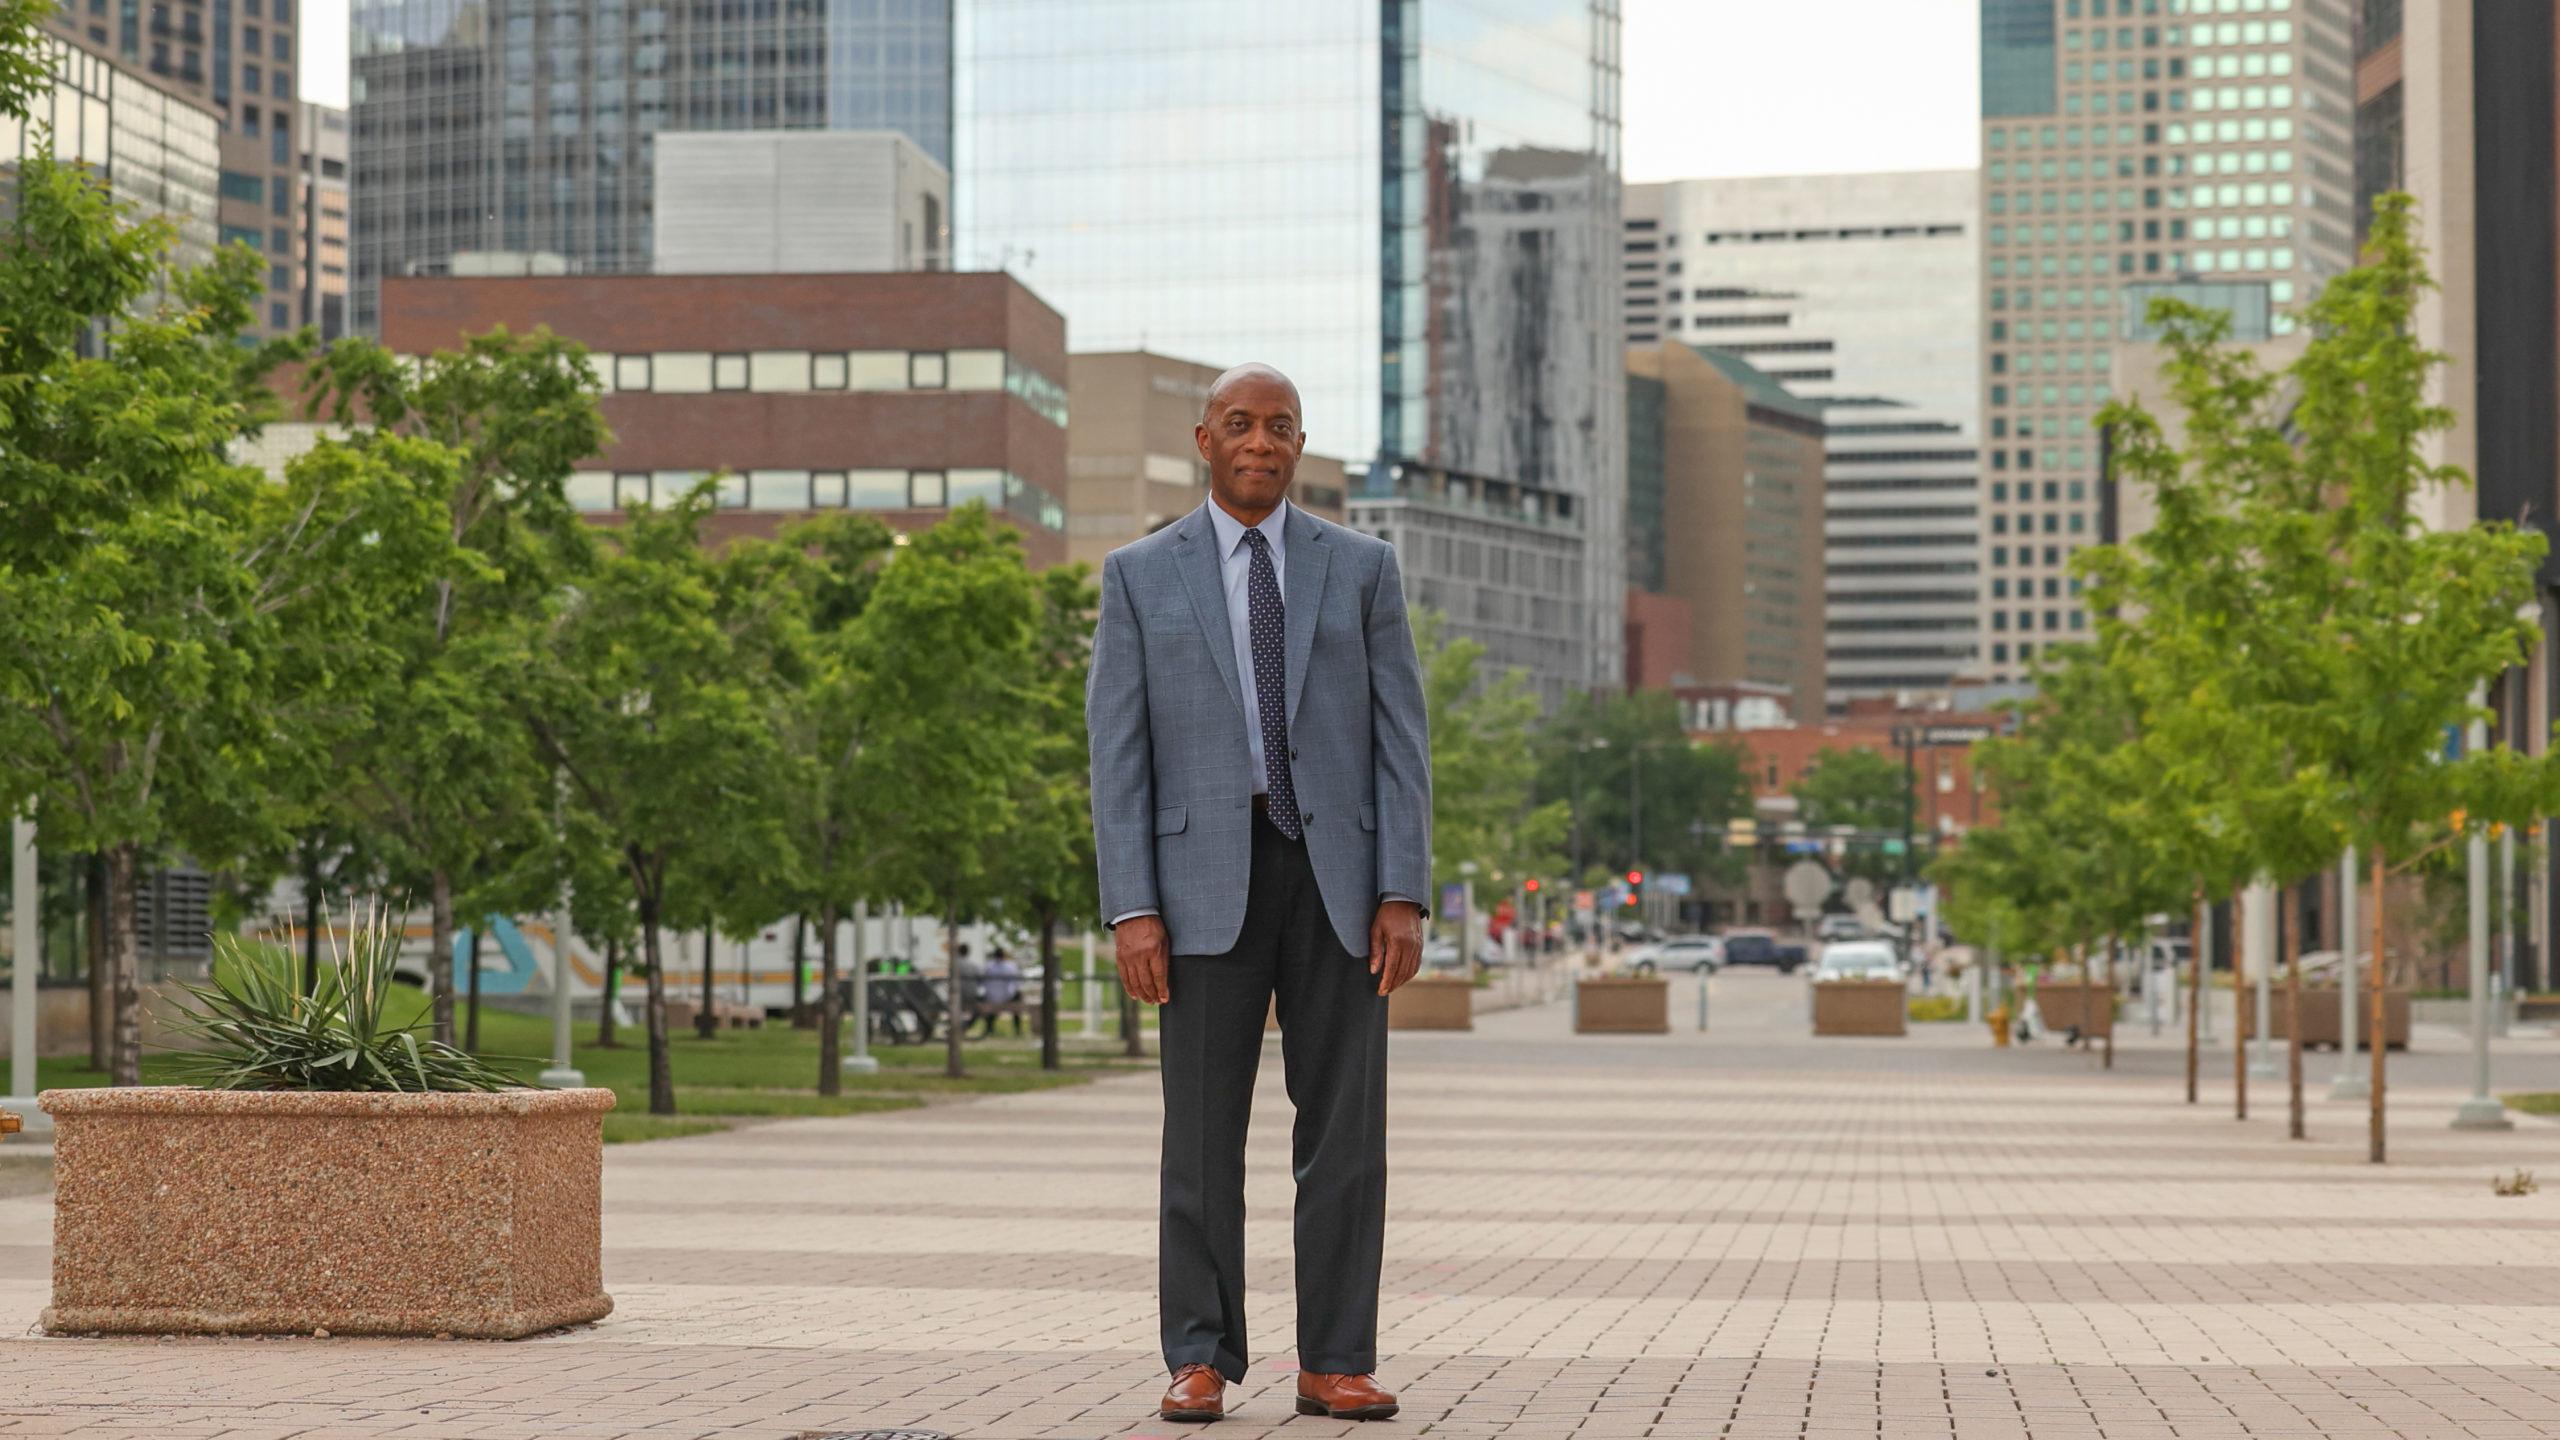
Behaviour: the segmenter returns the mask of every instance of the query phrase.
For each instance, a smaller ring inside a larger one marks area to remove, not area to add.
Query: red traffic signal
[[[1531,877],[1525,880],[1524,888],[1527,893],[1535,893],[1539,891],[1541,882],[1537,877]]]
[[[1641,870],[1630,870],[1626,876],[1627,883],[1631,886],[1640,886],[1644,878]]]

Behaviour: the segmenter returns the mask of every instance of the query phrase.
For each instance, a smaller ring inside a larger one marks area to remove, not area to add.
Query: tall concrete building
[[[355,0],[351,14],[352,105],[356,132],[354,326],[366,334],[379,328],[378,287],[384,277],[441,271],[458,252],[554,253],[579,272],[624,272],[650,269],[654,140],[660,131],[899,129],[941,165],[950,164],[950,0],[874,0],[860,5],[745,5],[707,0],[474,0]]]
[[[1099,566],[1109,551],[1155,531],[1197,508],[1207,497],[1207,466],[1199,455],[1194,432],[1219,369],[1146,352],[1085,352],[1070,357],[1068,386],[1072,401],[1067,462],[1068,560]],[[1335,524],[1345,522],[1345,469],[1341,460],[1311,452],[1301,455],[1291,502]]]
[[[1249,0],[960,0],[956,39],[956,264],[1008,268],[1071,316],[1078,349],[1145,350],[1219,367],[1253,358],[1279,365],[1300,384],[1311,445],[1352,464],[1352,523],[1397,538],[1414,603],[1446,609],[1452,632],[1483,640],[1495,665],[1523,665],[1549,695],[1622,681],[1624,405],[1618,322],[1618,0],[1309,0],[1276,13]]]
[[[52,21],[57,32],[152,78],[171,90],[209,109],[221,124],[217,233],[220,244],[244,244],[264,259],[265,292],[256,303],[252,334],[275,337],[299,326],[303,284],[298,241],[303,227],[298,205],[297,0],[69,0],[65,0]]]
[[[1686,605],[1687,663],[1670,668],[1673,688],[1782,696],[1791,715],[1819,717],[1826,701],[1824,408],[1791,392],[1742,356],[1674,341],[1630,348],[1625,361],[1636,385],[1659,389],[1658,430],[1630,435],[1633,448],[1659,456],[1663,565],[1660,592]]]
[[[311,327],[325,342],[348,334],[350,274],[349,125],[346,110],[303,101],[298,108],[298,184],[302,231],[298,248],[302,288],[296,324]]]
[[[2072,553],[2101,539],[2100,443],[2091,420],[2108,398],[2113,349],[2156,287],[2212,282],[2263,283],[2281,332],[2285,314],[2354,260],[2354,0],[1980,0],[1982,75],[1984,415],[1982,675],[1997,686],[2025,680],[2039,647],[2086,634],[2088,617],[2068,568]]]
[[[947,170],[901,132],[668,132],[657,136],[654,190],[654,268],[660,273],[829,273],[948,269],[949,176]]]
[[[2551,5],[2475,0],[2364,0],[2357,37],[2357,146],[2360,216],[2385,190],[2409,192],[2437,290],[2422,299],[2415,327],[2420,343],[2446,356],[2438,398],[2454,418],[2450,429],[2428,440],[2428,459],[2470,473],[2473,486],[2441,488],[2423,499],[2439,527],[2506,520],[2560,542],[2560,255],[2560,24]],[[2543,644],[2491,691],[2498,741],[2535,754],[2547,752],[2560,697],[2560,544],[2538,575]],[[2499,952],[2513,985],[2548,990],[2560,974],[2560,850],[2520,845],[2512,891],[2527,902],[2521,946]]]
[[[1695,180],[1627,187],[1624,304],[1629,344],[1684,340],[1748,359],[1790,392],[1820,405],[1827,423],[1825,609],[1829,709],[1876,697],[1917,702],[1943,693],[1975,659],[1979,603],[1980,175],[1967,170]]]

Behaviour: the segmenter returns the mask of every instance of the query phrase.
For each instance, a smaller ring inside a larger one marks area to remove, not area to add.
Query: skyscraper
[[[2108,399],[2113,347],[2131,333],[2156,290],[2205,283],[2262,286],[2276,312],[2296,307],[2353,260],[2355,184],[2352,0],[1981,0],[1984,293],[1983,672],[1998,684],[2023,680],[2039,647],[2086,634],[2087,616],[2068,564],[2073,551],[2099,541],[2101,440],[2091,421]]]
[[[354,325],[367,334],[377,329],[380,278],[444,266],[459,251],[548,252],[588,272],[644,270],[650,261],[653,139],[661,131],[898,128],[945,166],[950,163],[950,0],[869,0],[862,4],[780,0],[356,0],[351,14],[356,226]]]
[[[1147,350],[1218,366],[1256,358],[1285,369],[1302,388],[1310,446],[1353,463],[1352,522],[1396,540],[1414,603],[1446,612],[1452,632],[1485,641],[1495,665],[1525,665],[1551,698],[1569,687],[1618,684],[1622,670],[1624,397],[1618,322],[1618,0],[1305,0],[1285,12],[1244,0],[960,0],[956,24],[955,265],[1009,268],[1067,314],[1077,349]]]
[[[1823,568],[1802,583],[1824,592],[1829,709],[1856,699],[1942,693],[1975,660],[1979,595],[1980,219],[1976,171],[1701,179],[1627,188],[1625,309],[1629,345],[1682,340],[1747,358],[1773,381],[1822,407],[1827,439]]]
[[[297,240],[302,228],[297,157],[297,0],[67,0],[52,22],[59,33],[149,75],[181,96],[210,108],[222,123],[218,226],[220,244],[243,243],[265,259],[265,292],[255,306],[254,333],[265,337],[287,333],[299,325],[303,285]]]

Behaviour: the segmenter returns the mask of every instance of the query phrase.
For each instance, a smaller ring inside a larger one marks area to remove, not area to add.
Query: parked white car
[[[1704,935],[1673,936],[1657,944],[1640,947],[1627,956],[1628,968],[1641,973],[1684,971],[1713,973],[1723,967],[1723,942],[1719,937]]]
[[[1894,946],[1886,942],[1860,940],[1839,942],[1824,946],[1815,968],[1815,982],[1843,980],[1905,980],[1907,974]]]

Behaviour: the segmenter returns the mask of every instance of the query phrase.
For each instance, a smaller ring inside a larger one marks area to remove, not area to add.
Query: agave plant
[[[217,935],[210,985],[185,987],[195,1003],[181,1003],[170,1029],[194,1043],[177,1053],[173,1068],[182,1080],[211,1089],[400,1092],[482,1092],[521,1087],[524,1082],[481,1058],[420,1034],[423,1011],[394,1016],[394,979],[401,934],[396,914],[377,904],[351,919],[343,944],[333,929],[309,994],[300,989],[298,959],[289,949],[231,934]]]

